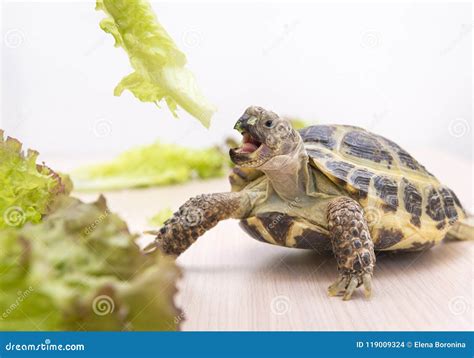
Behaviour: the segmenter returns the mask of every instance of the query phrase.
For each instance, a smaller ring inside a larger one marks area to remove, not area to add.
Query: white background
[[[30,2],[4,2],[2,8],[2,126],[9,135],[19,138],[28,146],[40,151],[44,160],[56,155],[95,158],[113,155],[133,146],[152,142],[158,138],[171,142],[199,146],[222,142],[225,135],[232,134],[232,125],[248,105],[260,105],[281,114],[297,116],[319,123],[344,123],[362,126],[393,139],[421,160],[443,153],[441,158],[453,158],[453,163],[442,163],[452,171],[457,160],[472,162],[472,37],[473,23],[470,4],[369,4],[227,3],[187,3],[153,2],[158,18],[188,57],[189,63],[207,97],[219,108],[209,132],[183,111],[180,119],[175,121],[166,108],[158,109],[152,104],[139,102],[128,91],[120,97],[113,97],[113,89],[120,79],[132,71],[124,50],[113,47],[113,38],[99,29],[98,24],[105,14],[94,10],[94,2]],[[429,168],[440,168],[440,163],[424,163]]]

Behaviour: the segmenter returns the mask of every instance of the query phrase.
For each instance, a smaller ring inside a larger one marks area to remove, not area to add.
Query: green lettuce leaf
[[[174,211],[170,208],[168,207],[161,210],[148,220],[149,225],[152,226],[157,227],[161,227],[164,223],[167,220],[172,217]]]
[[[28,150],[25,154],[22,150],[22,145],[18,140],[8,137],[5,141],[2,129],[0,131],[0,229],[8,227],[20,227],[29,222],[37,223],[41,220],[42,216],[51,210],[58,195],[67,193],[72,189],[69,183],[57,173],[44,165],[35,164],[39,153],[33,150]]]
[[[138,187],[156,186],[182,183],[195,178],[205,179],[223,176],[226,172],[228,162],[227,157],[219,148],[195,149],[186,148],[170,144],[157,142],[153,144],[131,149],[123,153],[110,162],[77,169],[71,173],[75,189],[84,191],[91,190],[113,190]]]
[[[101,21],[100,26],[104,31],[111,34],[115,40],[115,46],[124,48],[135,71],[123,79],[115,89],[114,94],[119,96],[124,90],[128,90],[141,101],[158,103],[164,100],[175,117],[178,105],[199,120],[205,127],[209,127],[211,118],[216,109],[207,100],[201,92],[191,71],[186,68],[186,56],[179,49],[163,27],[159,24],[148,1],[142,0],[97,0],[95,9],[104,11],[109,16]]]
[[[55,212],[36,225],[26,225],[20,229],[9,228],[0,231],[0,308],[0,330],[177,330],[183,314],[174,306],[173,299],[176,292],[176,280],[181,274],[174,261],[155,252],[145,255],[135,243],[136,236],[130,233],[125,222],[109,210],[102,196],[95,203],[87,204],[68,196],[62,196]]]

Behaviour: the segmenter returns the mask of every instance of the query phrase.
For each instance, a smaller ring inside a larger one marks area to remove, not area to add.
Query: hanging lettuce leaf
[[[118,96],[125,90],[129,90],[141,101],[158,103],[164,100],[175,117],[178,105],[199,120],[205,127],[209,127],[211,118],[216,109],[208,102],[199,89],[192,73],[185,66],[187,61],[185,55],[179,49],[163,27],[159,24],[153,11],[147,0],[97,0],[96,9],[104,11],[109,16],[101,21],[100,26],[105,32],[109,33],[114,37],[116,46],[125,48],[135,72],[125,77],[115,88],[114,94]]]
[[[18,140],[8,137],[5,141],[2,129],[0,131],[0,229],[8,227],[20,227],[29,222],[38,223],[44,214],[48,213],[52,207],[55,199],[58,195],[68,193],[71,189],[71,185],[61,178],[61,176],[44,165],[35,164],[39,153],[30,149],[25,154],[22,150],[22,145]]]
[[[75,189],[80,190],[113,190],[138,187],[156,186],[182,183],[195,178],[204,179],[223,176],[226,171],[228,161],[226,156],[218,148],[198,149],[192,149],[157,142],[151,145],[135,148],[123,153],[113,160],[107,163],[81,168],[72,173]]]
[[[0,330],[174,330],[178,328],[181,314],[172,302],[176,291],[176,281],[180,273],[173,260],[162,256],[157,251],[145,256],[135,243],[136,236],[130,233],[125,222],[109,210],[103,197],[93,204],[86,204],[74,198],[63,196],[55,212],[36,225],[26,225],[21,229],[8,228],[0,231],[0,308]]]

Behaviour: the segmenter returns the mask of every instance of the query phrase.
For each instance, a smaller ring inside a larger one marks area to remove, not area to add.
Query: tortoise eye
[[[267,120],[264,124],[266,127],[271,128],[273,124],[273,120]]]

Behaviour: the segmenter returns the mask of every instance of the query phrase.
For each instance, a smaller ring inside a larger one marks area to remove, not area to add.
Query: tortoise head
[[[281,161],[292,157],[296,150],[301,147],[302,140],[298,132],[294,130],[288,120],[279,116],[275,113],[256,106],[250,106],[244,113],[235,124],[234,129],[238,130],[243,136],[242,147],[231,149],[229,154],[232,160],[237,166],[258,168],[264,166],[269,166],[271,162],[276,166],[281,165]],[[274,158],[280,159],[275,161],[269,161]]]

